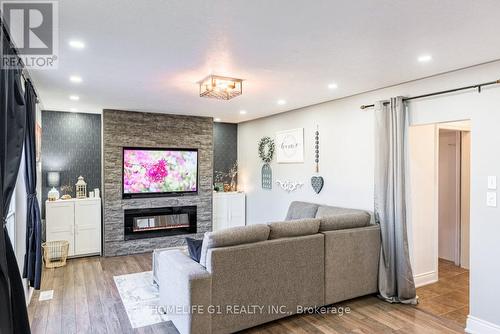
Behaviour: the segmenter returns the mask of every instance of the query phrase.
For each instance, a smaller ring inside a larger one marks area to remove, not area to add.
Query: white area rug
[[[157,286],[153,282],[153,277],[152,272],[143,272],[118,276],[114,276],[114,280],[132,327],[137,328],[151,325],[162,322],[168,321],[167,315],[163,314],[158,310],[159,304],[159,291]]]

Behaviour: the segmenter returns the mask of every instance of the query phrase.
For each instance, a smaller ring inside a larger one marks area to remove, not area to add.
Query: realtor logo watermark
[[[58,1],[16,1],[6,0],[0,1],[3,18],[4,19],[13,43],[17,50],[18,56],[2,54],[2,68],[22,68],[21,60],[28,69],[56,69],[58,64],[58,42],[59,38],[58,33]],[[5,43],[4,38],[0,43]]]

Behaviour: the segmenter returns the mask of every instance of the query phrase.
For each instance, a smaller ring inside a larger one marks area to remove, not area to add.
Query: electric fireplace
[[[185,234],[196,233],[197,210],[197,206],[180,206],[176,207],[171,207],[124,210],[124,232],[125,240],[159,237]]]

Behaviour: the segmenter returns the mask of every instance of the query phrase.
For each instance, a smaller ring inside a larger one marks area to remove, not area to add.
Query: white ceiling
[[[499,0],[359,0],[355,1],[237,0],[188,1],[184,0],[59,0],[60,35],[59,66],[57,70],[31,71],[45,109],[66,111],[73,107],[84,112],[98,112],[105,108],[209,116],[216,117],[228,122],[240,122],[407,81],[500,58],[500,40],[498,36],[498,15],[500,11]],[[242,96],[226,101],[198,97],[196,82],[210,73],[245,79]],[[84,50],[72,50],[67,43],[72,39],[82,40],[87,44]],[[421,54],[432,54],[434,60],[424,64],[416,61]],[[69,83],[68,76],[78,73],[84,80],[79,84]],[[338,89],[331,90],[326,87],[331,82],[338,83]],[[80,101],[70,101],[69,95],[80,95]],[[277,105],[277,99],[286,99],[286,105]],[[247,111],[247,115],[239,115],[242,109]]]

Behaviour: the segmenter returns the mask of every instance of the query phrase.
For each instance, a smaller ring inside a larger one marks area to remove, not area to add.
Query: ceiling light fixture
[[[247,114],[247,111],[243,110],[240,110],[240,114],[245,115],[243,114]]]
[[[278,106],[279,105],[283,105],[286,104],[286,101],[283,99],[281,99],[277,101]]]
[[[71,95],[70,97],[69,95],[69,99],[74,101],[78,101],[80,99],[79,96],[75,95]]]
[[[432,60],[432,56],[427,54],[426,55],[422,55],[418,57],[418,61],[422,63],[428,62]]]
[[[338,85],[335,83],[330,83],[329,85],[328,83],[328,88],[330,89],[334,89],[338,88]]]
[[[85,43],[81,41],[77,40],[72,40],[68,43],[72,48],[77,49],[84,49],[85,47]]]
[[[70,108],[70,111],[73,112],[77,112],[77,109],[75,108]]]
[[[80,83],[82,82],[82,78],[81,77],[76,75],[71,75],[73,76],[70,76],[69,80],[74,83]]]
[[[222,120],[219,118],[215,118],[214,120],[215,122],[219,122]]]
[[[210,75],[198,82],[199,86],[199,93],[200,97],[206,97],[219,99],[226,100],[233,98],[242,94],[242,83],[243,79],[239,79],[235,78],[219,76],[215,75]]]

